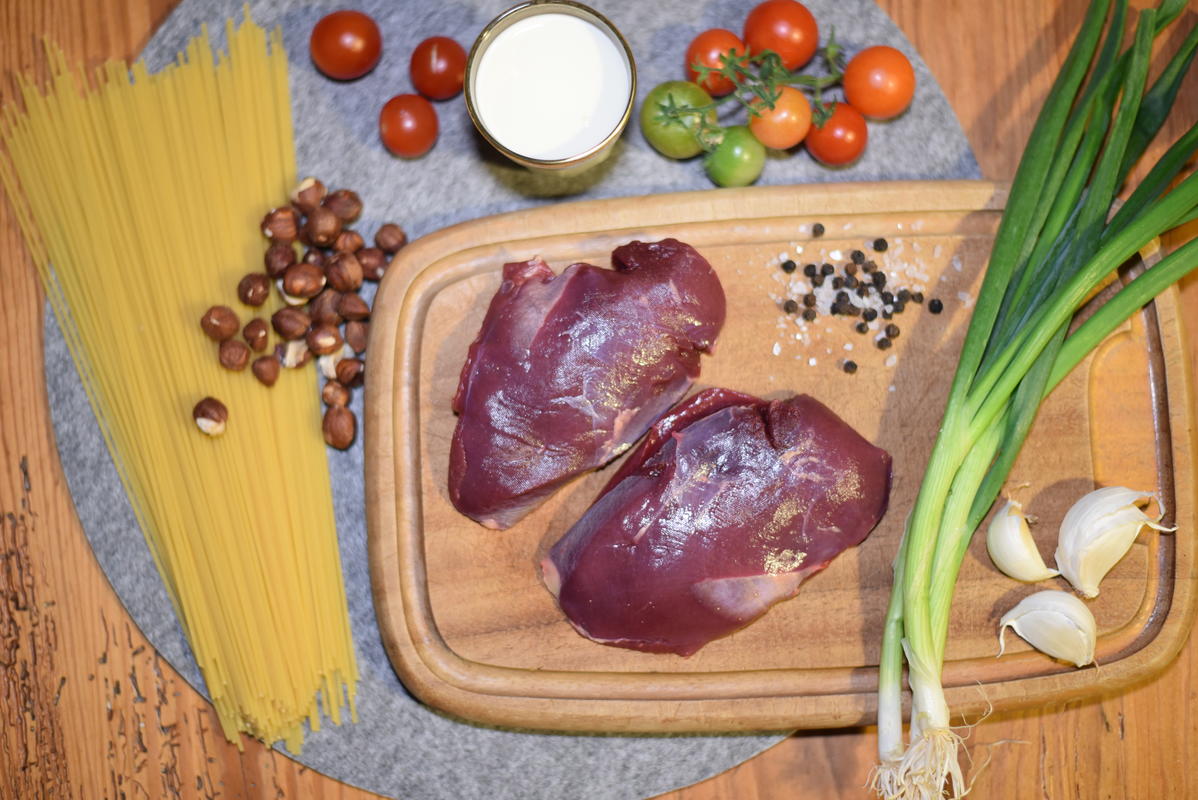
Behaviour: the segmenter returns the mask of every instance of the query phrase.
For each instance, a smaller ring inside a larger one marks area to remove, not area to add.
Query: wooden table
[[[360,798],[368,795],[315,774],[251,740],[242,754],[224,740],[210,707],[159,658],[131,622],[93,557],[73,510],[53,442],[42,370],[42,296],[7,204],[0,203],[0,340],[6,344],[0,354],[0,797],[40,798],[281,797]],[[975,786],[974,797],[1126,798],[1198,796],[1198,773],[1191,764],[1198,751],[1198,643],[1191,639],[1177,661],[1156,678],[1129,691],[1027,712],[994,715],[974,730],[970,743],[976,764],[989,760]],[[1007,0],[998,4],[965,0],[880,0],[927,60],[960,118],[987,178],[1010,179],[1037,110],[1084,9],[1084,0]],[[177,0],[0,0],[0,99],[12,97],[12,70],[31,71],[38,64],[35,35],[48,34],[77,59],[129,58],[137,53]],[[795,735],[764,754],[710,781],[669,795],[677,800],[715,800],[719,798],[860,797],[876,750],[872,729]],[[1189,76],[1166,136],[1170,141],[1198,118],[1198,75]],[[1191,316],[1198,308],[1198,281],[1191,281],[1182,294]],[[1198,10],[1191,2],[1184,28],[1198,22]]]

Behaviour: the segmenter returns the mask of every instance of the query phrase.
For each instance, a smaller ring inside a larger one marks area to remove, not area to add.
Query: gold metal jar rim
[[[464,79],[466,108],[473,124],[488,143],[512,161],[528,167],[553,170],[575,167],[590,160],[610,147],[621,135],[631,118],[637,91],[637,71],[633,53],[620,31],[604,16],[590,7],[572,0],[527,0],[502,12],[486,25],[474,42],[468,55]],[[563,13],[586,20],[605,32],[622,50],[629,69],[629,94],[622,116],[613,129],[600,141],[581,153],[563,159],[538,159],[515,152],[494,138],[483,123],[475,102],[475,83],[478,65],[485,50],[498,35],[517,21],[542,13]]]

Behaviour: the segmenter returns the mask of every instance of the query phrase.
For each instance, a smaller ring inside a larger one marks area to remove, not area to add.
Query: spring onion
[[[1198,48],[1198,29],[1191,31],[1158,79],[1148,87],[1148,70],[1153,42],[1184,10],[1186,0],[1167,0],[1138,14],[1133,42],[1123,50],[1128,0],[1092,0],[1074,43],[1040,113],[1016,173],[959,359],[938,434],[894,564],[894,585],[885,621],[879,673],[878,718],[879,760],[872,783],[879,796],[889,799],[960,797],[968,791],[959,762],[960,738],[952,729],[941,678],[953,589],[970,540],[998,496],[1044,397],[1111,332],[1156,295],[1198,265],[1198,239],[1179,247],[1120,289],[1082,324],[1071,329],[1074,316],[1117,269],[1156,239],[1198,216],[1198,173],[1177,182],[1189,158],[1198,150],[1198,124],[1174,144],[1112,217],[1111,210],[1124,181],[1163,124]],[[904,739],[902,705],[904,663],[912,699],[908,735]]]

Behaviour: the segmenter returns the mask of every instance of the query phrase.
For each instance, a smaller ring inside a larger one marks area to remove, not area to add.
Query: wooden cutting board
[[[414,242],[398,255],[375,298],[364,421],[370,554],[377,619],[392,662],[408,689],[431,706],[481,723],[544,729],[592,731],[728,731],[852,726],[874,721],[877,655],[894,554],[935,433],[965,327],[1005,197],[1005,187],[987,182],[895,182],[739,189],[562,204],[463,223]],[[869,538],[806,582],[797,595],[748,627],[686,658],[636,652],[586,641],[571,628],[538,578],[538,558],[583,512],[611,473],[604,470],[576,480],[507,532],[484,529],[453,510],[446,492],[447,454],[455,420],[449,406],[464,358],[506,262],[542,256],[558,271],[576,260],[608,266],[611,249],[627,241],[670,237],[691,243],[714,264],[728,296],[728,320],[714,355],[705,359],[696,389],[718,385],[773,398],[800,391],[814,395],[895,458],[890,510]],[[1067,588],[1062,579],[1025,586],[998,573],[986,555],[983,536],[975,537],[957,585],[944,679],[952,709],[967,713],[1034,705],[1129,685],[1164,667],[1182,645],[1193,617],[1194,437],[1193,401],[1172,289],[1109,338],[1046,401],[1009,485],[1038,523],[1032,532],[1050,565],[1060,520],[1073,501],[1097,485],[1125,485],[1157,493],[1176,534],[1143,533],[1089,604],[1099,622],[1097,665],[1078,670],[1043,656],[1009,633],[1006,655],[997,659],[997,621],[1017,600],[1041,588]],[[781,310],[786,297],[799,298],[804,263],[846,263],[853,249],[862,249],[889,273],[889,287],[919,289],[945,304],[940,315],[913,303],[893,320],[902,329],[891,350],[880,350],[845,317],[824,316],[806,325]],[[801,265],[791,276],[779,268],[787,257]],[[885,253],[871,250],[876,237],[888,239]],[[847,357],[859,365],[854,375],[840,368]]]

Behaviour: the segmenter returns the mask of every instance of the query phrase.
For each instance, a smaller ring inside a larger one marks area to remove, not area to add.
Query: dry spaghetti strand
[[[240,276],[260,265],[263,244],[256,227],[262,213],[286,197],[296,178],[286,59],[281,38],[253,24],[247,10],[241,26],[227,25],[228,53],[215,54],[206,31],[190,42],[174,63],[154,75],[142,64],[109,63],[89,76],[70,68],[62,52],[47,44],[51,76],[45,88],[21,80],[22,108],[0,108],[0,181],[6,190],[140,526],[194,652],[227,738],[240,744],[239,731],[298,750],[305,722],[318,729],[322,712],[338,723],[346,707],[355,719],[354,694],[358,678],[337,541],[325,449],[320,437],[320,406],[310,372],[288,371],[268,390],[248,374],[223,371],[197,322],[214,298],[230,298]],[[191,422],[191,407],[205,395],[220,397],[231,411],[226,434],[217,438],[204,437]],[[237,308],[242,321],[273,309]]]

